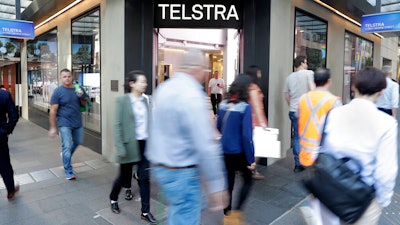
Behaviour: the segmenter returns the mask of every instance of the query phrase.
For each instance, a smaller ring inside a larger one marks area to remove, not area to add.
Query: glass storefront
[[[101,74],[100,65],[100,23],[99,16],[100,12],[99,9],[95,9],[77,18],[72,21],[72,70],[75,81],[82,85],[90,96],[90,100],[89,102],[90,106],[88,111],[83,113],[83,123],[84,127],[94,131],[100,132],[100,123],[101,113],[100,108],[101,100],[100,95],[101,91],[100,78]]]
[[[50,99],[53,92],[58,85],[58,66],[57,62],[58,58],[58,52],[57,29],[54,29],[36,38],[32,41],[28,41],[27,45],[28,71],[28,88],[29,106],[44,111],[49,111],[50,107]]]
[[[295,16],[295,39],[294,58],[300,55],[306,55],[310,70],[314,70],[320,67],[326,67],[326,60],[327,50],[326,46],[327,40],[327,22],[320,19],[299,9],[296,9]]]
[[[345,34],[344,70],[343,89],[343,104],[348,103],[353,98],[353,94],[351,90],[352,80],[353,76],[359,71],[364,68],[368,66],[373,66],[373,42],[369,41],[354,34],[346,31]]]

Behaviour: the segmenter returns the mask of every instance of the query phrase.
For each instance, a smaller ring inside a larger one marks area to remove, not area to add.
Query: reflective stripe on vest
[[[321,131],[323,127],[326,115],[333,106],[337,98],[328,92],[320,93],[311,92],[306,94],[300,99],[299,104],[299,128],[300,150],[299,158],[302,165],[308,166],[313,164],[319,149],[319,147],[321,136]],[[314,107],[313,104],[312,97],[317,98],[313,101],[317,104]]]

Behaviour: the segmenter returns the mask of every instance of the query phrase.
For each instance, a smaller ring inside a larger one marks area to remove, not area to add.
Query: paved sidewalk
[[[60,155],[60,138],[52,139],[48,138],[46,130],[28,121],[21,119],[9,140],[11,156],[16,179],[21,184],[21,190],[13,201],[7,201],[3,183],[0,181],[0,225],[67,225],[101,225],[148,224],[140,219],[140,202],[137,184],[133,182],[134,197],[133,201],[126,201],[121,195],[120,202],[121,214],[114,214],[110,211],[108,196],[114,179],[118,172],[118,167],[114,164],[107,161],[104,157],[85,147],[79,147],[73,157],[73,164],[78,179],[74,181],[67,181],[64,176]],[[292,172],[293,167],[292,156],[285,158],[268,167],[261,167],[260,172],[267,178],[255,182],[253,189],[245,207],[245,220],[251,225],[283,224],[287,225],[294,224],[302,225],[306,223],[302,215],[301,211],[307,212],[305,198],[307,194],[300,184],[302,174],[296,174]],[[155,217],[160,220],[160,224],[164,224],[166,213],[164,202],[157,186],[152,181],[151,210]],[[399,206],[400,198],[397,194],[392,205],[385,210],[380,225],[393,224],[400,224]],[[217,225],[222,224],[223,212],[205,212],[202,216],[202,225]],[[395,192],[400,193],[398,185]]]

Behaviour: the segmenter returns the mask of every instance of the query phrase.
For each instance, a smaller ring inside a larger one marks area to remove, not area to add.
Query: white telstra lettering
[[[224,19],[225,21],[225,16],[224,14],[226,10],[225,6],[223,5],[215,5],[214,12],[214,20],[218,20],[218,15],[220,15],[223,21]]]
[[[182,20],[190,20],[193,18],[186,16],[186,9],[185,4],[182,4]]]
[[[179,4],[170,4],[170,19],[173,20],[179,20],[182,18],[178,16],[176,18],[174,15],[176,12],[179,16],[180,10],[178,9],[182,6]],[[174,8],[179,8],[177,9]]]
[[[210,20],[210,16],[211,12],[210,14],[210,8],[213,8],[214,6],[215,5],[207,4],[203,4],[203,7],[207,9],[207,14],[206,12],[207,18],[207,20]]]
[[[227,17],[226,15],[226,20],[230,20],[230,17],[233,17],[237,20],[239,20],[239,17],[236,10],[235,5],[231,5],[230,9],[229,9]]]
[[[162,19],[165,19],[165,10],[168,6],[169,8],[169,4],[158,4],[158,7],[161,7],[162,11]]]
[[[201,20],[203,17],[203,11],[202,13],[203,8],[202,5],[198,4],[194,4],[196,5],[193,5],[192,9],[193,13],[192,14],[192,18],[195,20]]]

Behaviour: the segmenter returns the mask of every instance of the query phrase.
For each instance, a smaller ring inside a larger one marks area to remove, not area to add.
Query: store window
[[[54,29],[36,38],[35,40],[27,42],[28,78],[28,88],[29,106],[44,111],[49,111],[50,107],[50,99],[53,92],[58,85],[58,66],[57,62],[58,58],[58,51],[57,47],[58,43],[57,38],[57,29]]]
[[[326,45],[327,41],[327,22],[303,11],[296,8],[295,17],[295,40],[294,57],[301,55],[306,55],[308,63],[309,69],[314,70],[320,67],[326,67],[326,61],[327,49]]]
[[[101,113],[100,108],[101,100],[100,95],[101,91],[100,78],[101,74],[100,65],[100,25],[99,16],[100,12],[99,9],[95,9],[77,18],[72,21],[72,70],[75,81],[84,87],[90,98],[88,110],[82,114],[83,118],[83,124],[85,128],[95,131],[100,132],[100,123]]]
[[[373,42],[369,41],[354,34],[346,31],[345,33],[344,60],[343,96],[342,96],[344,104],[348,103],[352,99],[354,94],[351,90],[352,80],[354,75],[359,71],[363,69],[368,66],[373,66]]]

